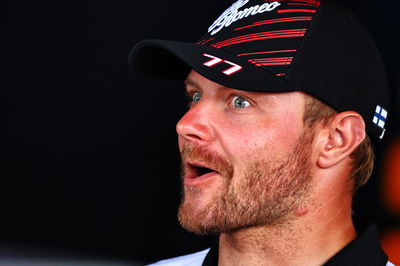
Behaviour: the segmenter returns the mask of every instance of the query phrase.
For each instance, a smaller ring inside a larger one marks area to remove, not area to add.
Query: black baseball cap
[[[192,69],[209,79],[224,86],[245,91],[266,92],[278,92],[303,91],[319,99],[339,111],[354,111],[359,113],[365,121],[367,133],[374,139],[381,139],[385,132],[385,125],[388,114],[388,89],[385,70],[377,47],[365,28],[352,12],[341,4],[333,0],[289,0],[279,1],[257,0],[239,0],[234,3],[218,17],[205,34],[195,43],[160,40],[145,40],[134,46],[129,55],[129,64],[135,70],[152,77],[184,80]]]

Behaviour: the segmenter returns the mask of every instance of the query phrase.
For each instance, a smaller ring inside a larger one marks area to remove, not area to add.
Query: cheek
[[[178,146],[180,151],[182,151],[183,143],[183,138],[182,137],[178,135]]]
[[[289,112],[285,114],[285,115],[279,122],[277,126],[277,128],[279,127],[276,138],[292,147],[296,142],[298,137],[302,134],[303,130],[303,124],[302,120],[298,119],[294,119],[292,115]]]
[[[241,168],[245,166],[250,158],[254,158],[254,156],[267,158],[267,160],[277,160],[286,158],[289,152],[295,144],[302,131],[302,123],[295,122],[292,115],[286,114],[279,119],[266,119],[260,120],[255,123],[251,123],[247,122],[242,124],[225,124],[223,132],[220,135],[221,145],[232,160],[233,165]]]

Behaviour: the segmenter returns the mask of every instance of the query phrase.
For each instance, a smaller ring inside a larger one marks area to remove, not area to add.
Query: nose
[[[209,108],[207,108],[207,104],[200,102],[191,107],[188,112],[184,115],[176,125],[176,129],[178,136],[186,141],[195,142],[199,143],[202,142],[207,142],[211,140],[213,136],[211,122],[213,111]]]

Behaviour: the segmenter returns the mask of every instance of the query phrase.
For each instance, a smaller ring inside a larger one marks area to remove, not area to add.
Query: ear
[[[317,162],[318,166],[322,168],[328,168],[333,166],[345,159],[352,153],[365,138],[365,125],[362,117],[358,113],[349,111],[350,112],[343,112],[338,114],[325,125],[322,130],[323,134],[320,135],[319,148],[319,156]]]

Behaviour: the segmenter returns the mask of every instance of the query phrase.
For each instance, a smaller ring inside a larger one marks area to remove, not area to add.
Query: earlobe
[[[363,119],[358,113],[352,112],[343,112],[338,114],[326,124],[325,128],[326,132],[323,139],[320,143],[320,151],[317,163],[320,168],[328,168],[334,166],[346,158],[355,150],[365,137],[365,125]]]

